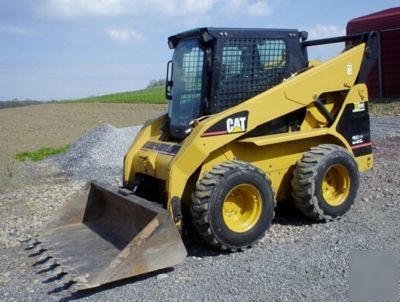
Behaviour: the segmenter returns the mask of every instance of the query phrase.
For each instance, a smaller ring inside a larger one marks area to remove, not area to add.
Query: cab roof
[[[204,42],[209,42],[215,39],[232,38],[271,38],[294,37],[298,37],[300,32],[296,29],[286,29],[264,28],[230,28],[208,27],[204,27],[202,28],[197,28],[187,31],[179,33],[168,38],[168,44],[171,49],[175,48],[179,41],[185,39],[189,38],[196,37],[200,38]]]

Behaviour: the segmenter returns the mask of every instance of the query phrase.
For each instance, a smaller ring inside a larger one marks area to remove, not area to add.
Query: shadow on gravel
[[[273,224],[285,225],[298,226],[310,225],[314,224],[319,223],[305,217],[295,206],[291,200],[279,201],[275,209],[275,218],[272,223]]]
[[[71,294],[70,296],[62,298],[58,301],[62,302],[73,301],[88,297],[93,295],[99,292],[116,288],[129,284],[138,282],[149,278],[153,278],[160,274],[170,273],[175,270],[172,268],[167,268],[165,269],[148,273],[144,275],[125,279],[106,284],[95,288],[84,290],[79,291]],[[47,293],[52,294],[64,291],[63,287],[58,291],[54,291],[58,289],[57,288]]]
[[[226,252],[215,249],[211,247],[202,240],[198,235],[194,229],[190,229],[187,234],[183,234],[183,241],[187,250],[188,255],[186,256],[191,257],[195,257],[199,258],[208,257],[214,257],[226,254],[226,255],[231,253],[230,252]]]

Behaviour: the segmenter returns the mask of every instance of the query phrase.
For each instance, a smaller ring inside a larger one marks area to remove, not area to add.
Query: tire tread
[[[296,166],[293,172],[293,176],[291,181],[292,191],[292,198],[293,196],[295,206],[307,217],[317,221],[329,221],[339,219],[340,216],[335,217],[325,213],[319,205],[317,197],[314,194],[315,189],[314,178],[315,178],[319,162],[326,156],[332,152],[339,151],[344,151],[348,153],[346,149],[340,146],[331,144],[322,144],[311,148],[308,152],[304,153],[303,158],[297,162]]]
[[[271,181],[262,170],[248,163],[236,160],[224,162],[214,166],[211,170],[205,173],[203,178],[196,183],[196,188],[192,195],[192,205],[191,209],[192,219],[192,223],[199,234],[208,244],[216,248],[226,251],[227,250],[234,251],[238,248],[232,248],[227,246],[218,240],[218,238],[214,235],[209,222],[209,205],[211,201],[213,192],[217,185],[223,181],[224,175],[234,170],[240,169],[238,170],[247,169],[252,170],[262,175],[271,187]],[[254,242],[253,244],[243,247],[243,249],[255,244]],[[274,200],[274,205],[276,205],[275,197]]]

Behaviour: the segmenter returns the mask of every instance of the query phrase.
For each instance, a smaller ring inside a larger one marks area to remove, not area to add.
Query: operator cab
[[[301,41],[306,38],[306,32],[300,32],[294,29],[238,29],[216,28],[199,28],[169,37],[168,42],[170,48],[174,50],[173,59],[168,63],[167,74],[166,97],[170,100],[168,113],[169,119],[169,136],[178,140],[186,137],[190,128],[190,122],[195,119],[222,111],[240,103],[278,84],[307,65],[307,55],[301,47]]]

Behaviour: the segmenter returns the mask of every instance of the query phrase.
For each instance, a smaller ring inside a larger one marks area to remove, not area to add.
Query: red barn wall
[[[378,12],[350,20],[347,25],[347,34],[353,34],[371,31],[380,31],[381,62],[382,82],[381,84],[382,97],[396,97],[400,96],[400,7],[397,7]],[[369,90],[370,97],[379,97],[380,88],[378,68],[378,64],[376,64],[368,78],[367,83]]]

